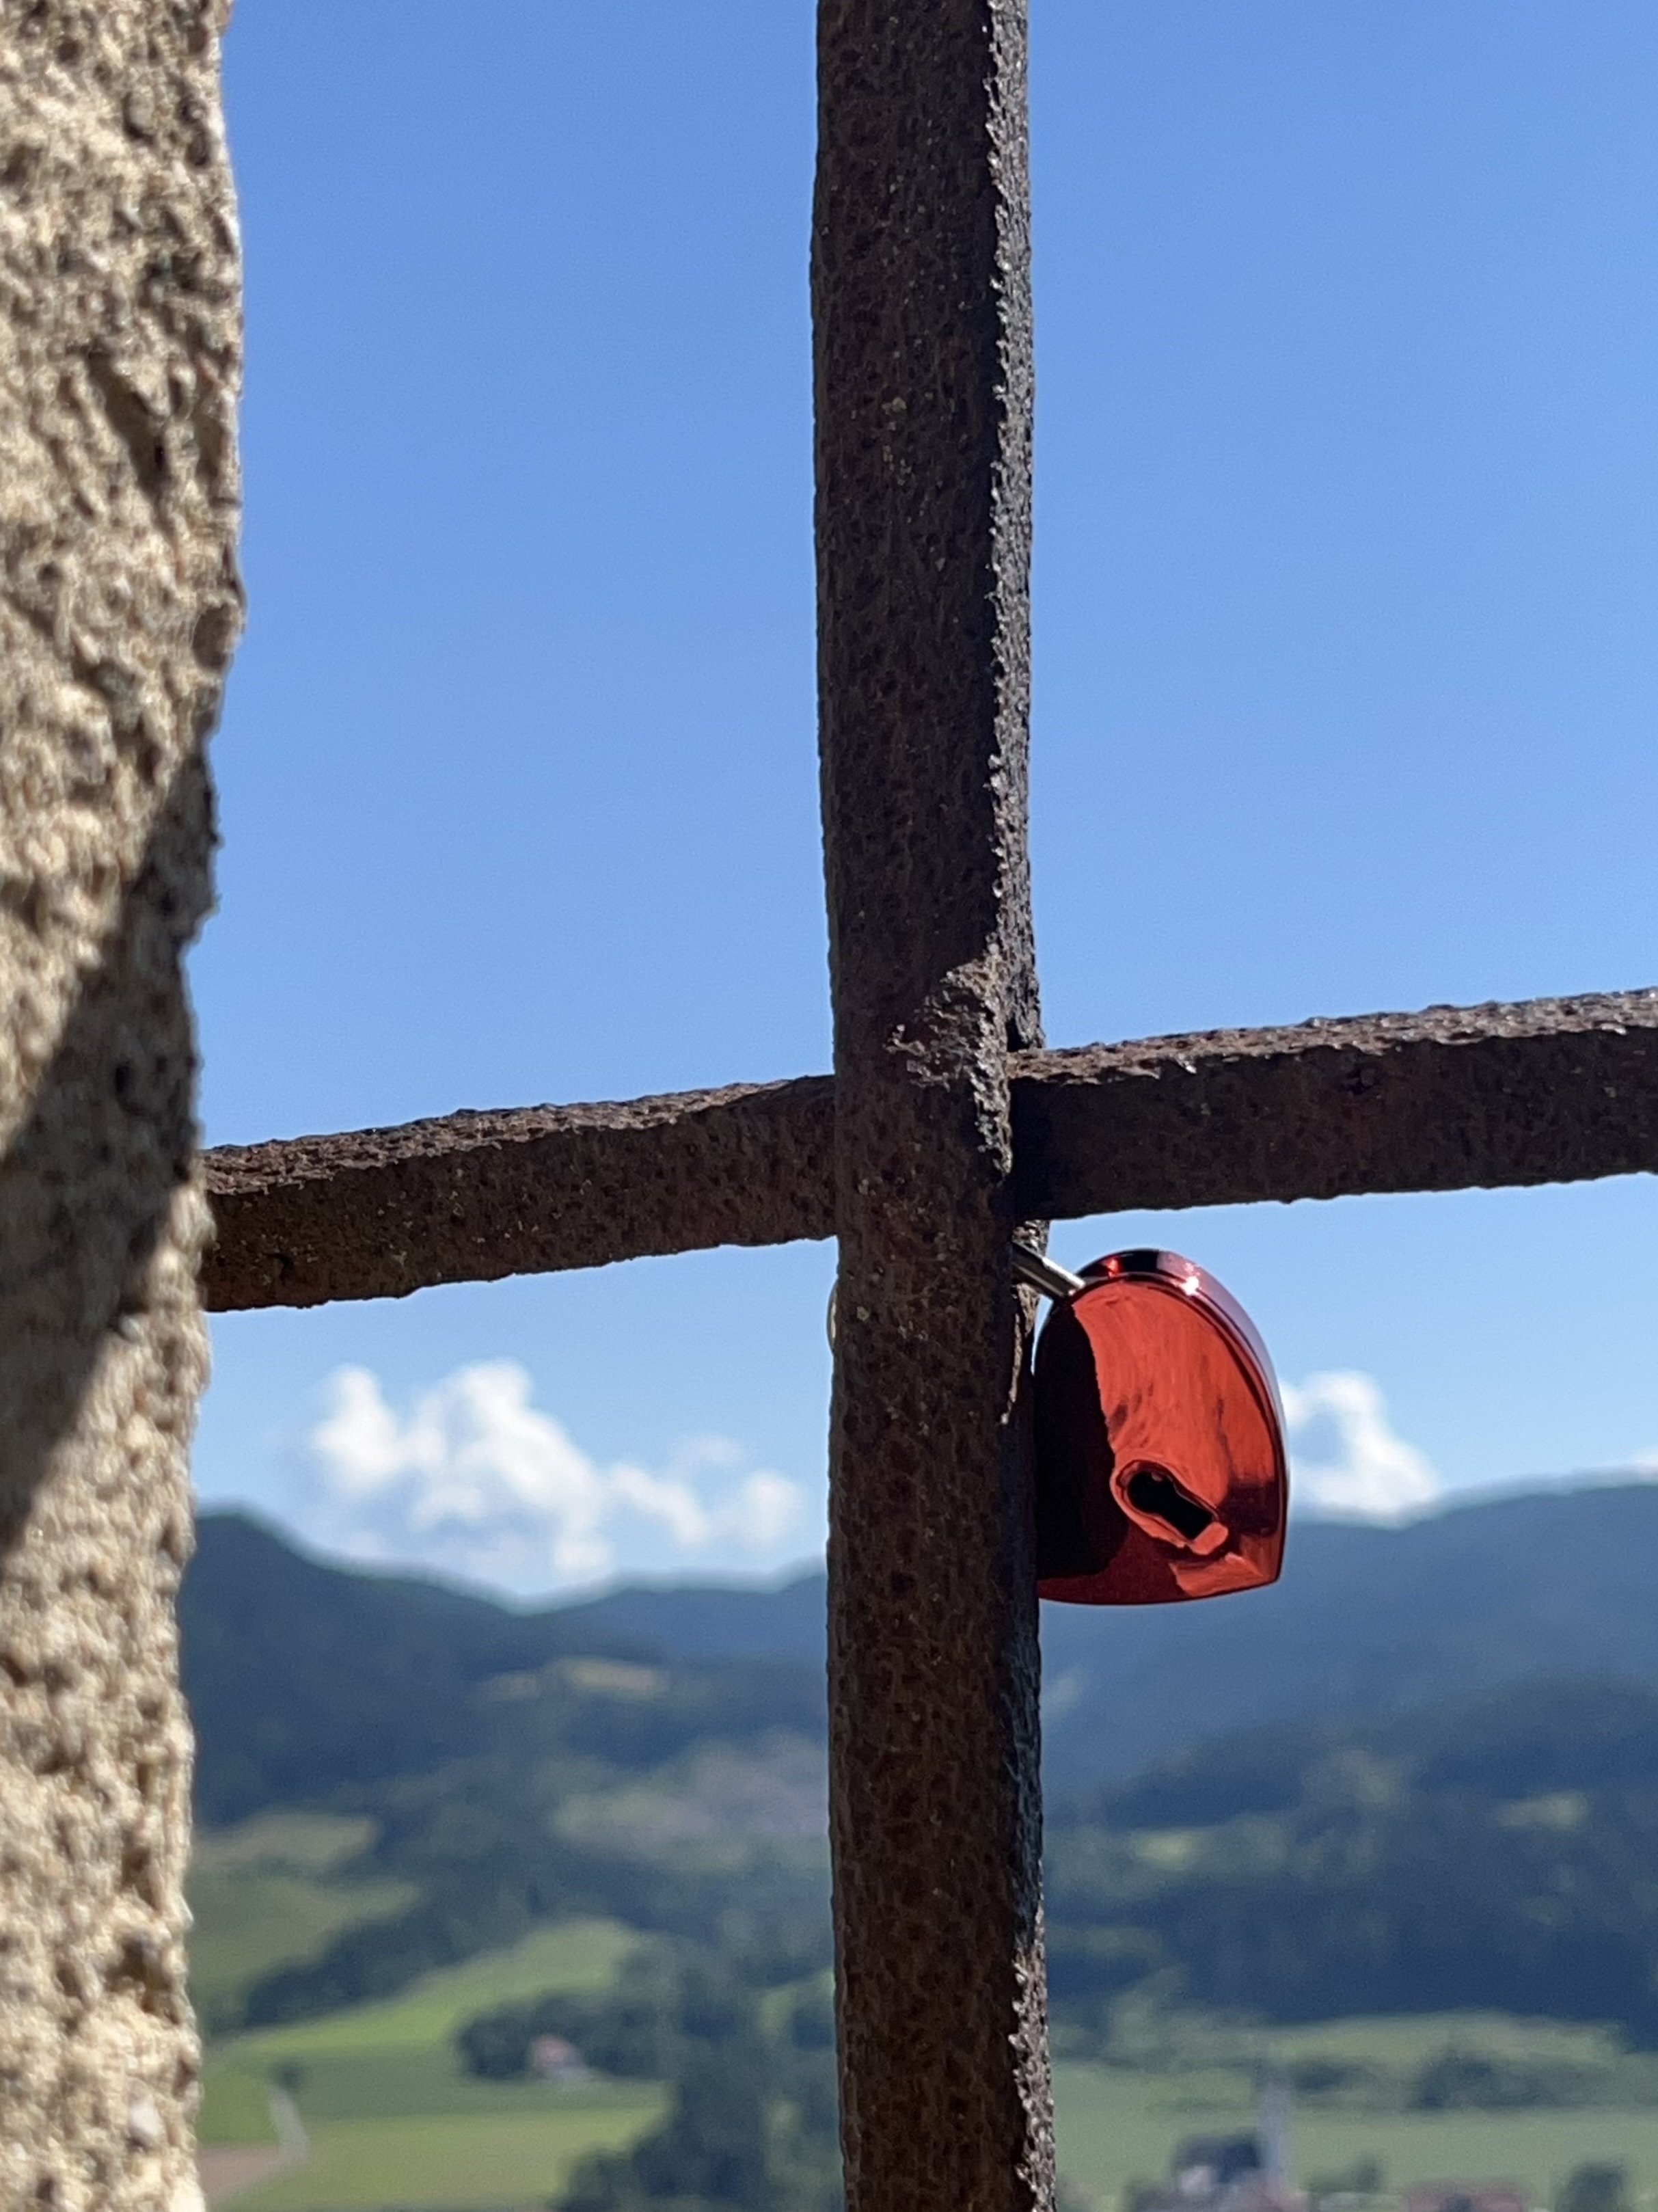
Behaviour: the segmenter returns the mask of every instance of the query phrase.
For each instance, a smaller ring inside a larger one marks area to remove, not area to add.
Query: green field
[[[451,2040],[456,2026],[484,2007],[555,1989],[601,1988],[637,1938],[616,1923],[588,1920],[542,1928],[513,1947],[424,1977],[399,1997],[222,2041],[210,2051],[200,2134],[204,2145],[264,2144],[274,2141],[268,2094],[274,2081],[290,2091],[311,2143],[305,2162],[234,2197],[242,2212],[376,2212],[382,2207],[481,2212],[549,2201],[574,2160],[592,2149],[623,2146],[656,2122],[663,2095],[649,2085],[598,2082],[575,2085],[474,2081],[459,2071]]]
[[[602,1987],[635,1939],[629,1930],[604,1921],[575,1921],[537,1930],[514,1947],[424,1976],[398,1998],[347,2008],[314,2020],[236,2037],[211,2047],[206,2069],[201,2137],[210,2143],[270,2140],[264,2085],[277,2077],[294,2082],[301,2117],[364,2118],[422,2112],[460,2114],[504,2109],[492,2100],[506,2094],[509,2109],[523,2110],[525,2099],[568,2100],[568,2090],[472,2082],[459,2072],[450,2041],[456,2027],[471,2015],[491,2005],[555,1989],[590,1990]]]
[[[595,2148],[623,2146],[654,2121],[660,2106],[648,2093],[592,2104],[573,2091],[564,2110],[496,2114],[487,2122],[450,2116],[339,2121],[311,2129],[311,2154],[303,2166],[235,2197],[241,2212],[380,2212],[380,2208],[442,2208],[442,2212],[503,2212],[503,2208],[545,2203],[556,2195],[575,2160]]]
[[[472,2014],[489,2007],[552,1990],[597,1990],[608,1984],[620,1960],[640,1939],[616,1923],[580,1919],[537,1929],[508,1949],[483,1954],[455,1966],[428,1972],[397,1997],[349,2008],[316,2019],[240,2035],[222,2047],[225,2057],[268,2073],[280,2062],[313,2063],[374,2052],[422,2052],[446,2046],[455,2029]]]
[[[1294,2166],[1302,2183],[1377,2160],[1389,2195],[1426,2179],[1510,2179],[1546,2205],[1573,2166],[1608,2158],[1627,2165],[1638,2199],[1658,2212],[1658,2059],[1631,2056],[1600,2030],[1486,2015],[1348,2021],[1278,2032],[1168,2021],[1149,2014],[1136,2065],[1066,2062],[1055,2069],[1060,2169],[1080,2200],[1114,2209],[1129,2183],[1164,2179],[1181,2136],[1250,2124],[1254,2071],[1260,2062],[1343,2061],[1363,2075],[1359,2088],[1299,2100],[1293,2124]],[[554,2199],[574,2161],[592,2149],[624,2146],[658,2120],[664,2096],[648,2085],[599,2081],[574,2085],[474,2080],[459,2070],[452,2039],[459,2024],[486,2008],[556,1989],[602,1989],[638,1936],[616,1923],[586,1919],[540,1928],[513,1946],[425,1976],[397,1997],[212,2043],[207,2064],[201,2138],[212,2146],[271,2144],[270,2086],[281,2083],[292,2095],[310,2142],[306,2160],[234,2197],[240,2212],[494,2212]],[[192,1877],[197,1984],[208,2005],[233,2006],[240,1990],[275,1965],[313,1954],[338,1927],[399,1907],[407,1894],[394,1885],[351,1880],[349,1864],[369,1839],[366,1823],[284,1814],[202,1838]],[[1424,2112],[1401,2109],[1412,2069],[1446,2047],[1591,2070],[1608,2085],[1606,2099],[1573,2109]]]
[[[199,2135],[205,2147],[275,2145],[270,2091],[277,2083],[290,2094],[310,2144],[304,2160],[234,2196],[244,2212],[378,2212],[382,2206],[476,2212],[549,2201],[575,2160],[592,2149],[623,2146],[655,2122],[664,2100],[648,2084],[487,2082],[461,2074],[451,2040],[459,2023],[487,2007],[550,1990],[602,1988],[637,1937],[613,1923],[587,1919],[539,1929],[513,1946],[425,1976],[397,1997],[277,2028],[219,2038],[210,2044]],[[270,1969],[316,1956],[340,1929],[404,1908],[414,1893],[405,1885],[353,1878],[350,1868],[373,1838],[370,1823],[323,1815],[276,1814],[198,1838],[191,1874],[192,1963],[197,1998],[206,2023],[236,2016],[243,1992]]]
[[[1612,2160],[1628,2165],[1636,2194],[1647,2203],[1658,2203],[1658,2111],[1648,2108],[1500,2113],[1382,2114],[1296,2113],[1291,2129],[1297,2179],[1339,2172],[1366,2155],[1380,2160],[1389,2194],[1419,2182],[1448,2179],[1507,2179],[1521,2185],[1535,2203],[1547,2204],[1570,2169],[1588,2160]],[[1129,2182],[1165,2178],[1175,2140],[1187,2134],[1248,2123],[1249,2106],[1181,2105],[1175,2087],[1166,2080],[1069,2063],[1055,2069],[1057,2136],[1060,2171],[1081,2193],[1102,2206],[1114,2205]]]
[[[194,1924],[191,1939],[192,1996],[210,2033],[234,2017],[236,2001],[248,1986],[275,1968],[304,1963],[321,1954],[332,1937],[348,1926],[397,1912],[414,1900],[412,1887],[392,1881],[351,1881],[339,1872],[372,1839],[372,1822],[321,1814],[270,1813],[229,1830],[202,1832],[196,1840],[188,1889]]]
[[[474,2081],[458,2070],[449,2039],[456,2025],[484,2005],[554,1986],[598,1987],[633,1939],[613,1923],[586,1922],[540,1930],[515,1948],[427,1978],[402,1998],[234,2040],[213,2053],[203,2140],[224,2142],[270,2140],[265,2086],[279,2069],[291,2084],[312,2144],[307,2162],[236,2197],[244,2212],[495,2212],[555,2197],[574,2160],[592,2148],[623,2146],[656,2122],[661,2095],[636,2083],[561,2085]],[[1628,2165],[1637,2198],[1658,2212],[1658,2105],[1552,2111],[1417,2112],[1317,2109],[1303,2101],[1293,2117],[1294,2166],[1301,2182],[1377,2159],[1389,2196],[1430,2179],[1511,2179],[1546,2205],[1571,2167],[1597,2159]],[[1184,2063],[1161,2069],[1063,2062],[1055,2079],[1060,2169],[1080,2199],[1114,2209],[1130,2182],[1163,2179],[1181,2136],[1249,2126],[1253,2111],[1248,2070],[1241,2065]],[[1339,2055],[1403,2069],[1448,2042],[1521,2057],[1616,2057],[1611,2040],[1594,2030],[1484,2015],[1340,2022],[1247,2039],[1254,2050],[1284,2060]]]
[[[1363,2158],[1378,2160],[1388,2195],[1436,2180],[1507,2180],[1520,2184],[1535,2204],[1551,2203],[1566,2174],[1581,2163],[1608,2160],[1626,2165],[1637,2200],[1658,2208],[1658,2099],[1561,2109],[1424,2112],[1340,2108],[1339,2103],[1303,2098],[1297,2102],[1291,2126],[1293,2175],[1301,2184],[1341,2173]],[[1057,2137],[1060,2170],[1079,2195],[1101,2207],[1115,2206],[1130,2182],[1165,2180],[1176,2142],[1187,2135],[1247,2129],[1254,2109],[1248,2063],[1200,2063],[1133,2069],[1096,2063],[1061,2063],[1055,2069]],[[1288,2063],[1312,2057],[1357,2060],[1397,2076],[1448,2045],[1519,2059],[1562,2060],[1607,2069],[1608,2079],[1643,2085],[1650,2079],[1647,2060],[1625,2058],[1612,2039],[1595,2029],[1491,2014],[1349,2021],[1230,2038],[1246,2050],[1218,2055]]]

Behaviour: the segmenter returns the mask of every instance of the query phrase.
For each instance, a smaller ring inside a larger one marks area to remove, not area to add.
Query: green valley
[[[563,2202],[574,2212],[831,2212],[834,2112],[819,1583],[775,1591],[637,1592],[539,1614],[304,1559],[246,1522],[207,1522],[184,1608],[203,1812],[191,1883],[197,1999],[210,2039],[202,2130],[209,2194],[254,2212],[507,2212]],[[1509,2179],[1545,2205],[1578,2167],[1621,2166],[1634,2201],[1658,2203],[1658,1661],[1649,1623],[1594,1559],[1658,1528],[1658,1492],[1641,1488],[1465,1510],[1414,1532],[1313,1529],[1292,1599],[1203,1607],[1198,1658],[1170,1656],[1168,1625],[1050,1609],[1045,1648],[1063,1717],[1048,1816],[1048,1944],[1061,2158],[1075,2201],[1115,2208],[1164,2179],[1179,2141],[1247,2126],[1263,2077],[1290,2090],[1298,2177],[1322,2193],[1388,2201],[1430,2179]],[[1155,1673],[1164,1722],[1154,1753],[1127,1769],[1099,1724]],[[1361,1584],[1371,1595],[1347,1626],[1367,1665],[1345,1675],[1341,1646],[1309,1690],[1278,1663],[1311,1667],[1337,1597]],[[1446,1610],[1448,1580],[1475,1563],[1464,1611]],[[1555,1611],[1540,1637],[1533,1608],[1550,1573]]]

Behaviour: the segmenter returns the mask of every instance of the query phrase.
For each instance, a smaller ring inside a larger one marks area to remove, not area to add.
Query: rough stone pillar
[[[182,1901],[191,1747],[176,1681],[173,1596],[191,1543],[185,1450],[205,1358],[193,1277],[205,1216],[193,1173],[193,1043],[179,961],[210,900],[210,794],[202,757],[240,618],[233,411],[239,363],[238,253],[216,82],[222,0],[0,0],[0,2204],[63,2212],[182,2212],[198,2204],[191,2136],[197,2051],[185,1993]]]

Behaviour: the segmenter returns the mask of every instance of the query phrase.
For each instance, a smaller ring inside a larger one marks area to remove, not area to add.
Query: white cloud
[[[784,1540],[799,1516],[800,1495],[797,1486],[777,1474],[762,1471],[745,1477],[733,1502],[734,1512],[745,1532],[745,1540],[755,1549],[768,1549]]]
[[[1641,1474],[1658,1479],[1658,1445],[1647,1450],[1637,1454],[1633,1462],[1634,1470]]]
[[[771,1470],[744,1471],[744,1453],[725,1437],[695,1437],[680,1445],[667,1468],[654,1471],[626,1462],[603,1468],[582,1450],[557,1420],[535,1406],[531,1376],[515,1362],[500,1361],[464,1366],[420,1394],[405,1419],[388,1403],[379,1377],[361,1366],[339,1369],[325,1386],[325,1411],[307,1439],[318,1486],[304,1519],[315,1540],[361,1559],[429,1566],[533,1594],[604,1577],[620,1565],[730,1565],[733,1551],[749,1565],[768,1565],[803,1549],[809,1537],[801,1486]]]
[[[1290,1437],[1292,1472],[1300,1500],[1325,1510],[1368,1518],[1393,1519],[1431,1503],[1440,1495],[1440,1478],[1424,1454],[1394,1433],[1382,1392],[1373,1376],[1353,1370],[1314,1374],[1300,1386],[1284,1384],[1282,1394]]]

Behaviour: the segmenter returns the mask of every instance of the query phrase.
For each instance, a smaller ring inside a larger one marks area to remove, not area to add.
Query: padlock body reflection
[[[1281,1567],[1289,1496],[1282,1414],[1270,1358],[1248,1317],[1212,1276],[1175,1254],[1142,1249],[1113,1255],[1086,1270],[1086,1288],[1053,1307],[1037,1344],[1035,1376],[1037,1565],[1042,1597],[1090,1604],[1144,1604],[1193,1600],[1272,1583]]]

